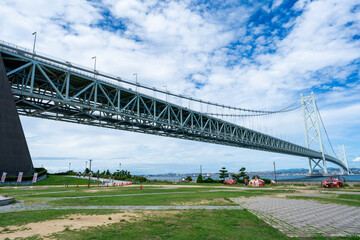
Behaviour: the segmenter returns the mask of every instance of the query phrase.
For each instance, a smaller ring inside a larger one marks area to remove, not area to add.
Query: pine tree
[[[223,180],[225,180],[225,178],[229,177],[228,170],[227,171],[225,167],[221,167],[223,168],[218,171],[220,171],[219,178]]]
[[[201,174],[199,174],[197,178],[197,182],[196,180],[197,183],[202,183],[203,182],[203,178]]]

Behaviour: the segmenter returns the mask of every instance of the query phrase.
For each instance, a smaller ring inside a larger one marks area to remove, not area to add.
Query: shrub
[[[209,177],[209,178],[204,179],[203,182],[204,183],[223,183],[223,180],[216,180]]]
[[[197,178],[196,184],[197,183],[202,183],[203,182],[203,178],[201,174],[199,174]]]
[[[189,182],[193,181],[191,176],[187,176],[185,180]]]
[[[271,180],[270,179],[262,178],[261,178],[265,183],[266,184],[270,184],[271,182]]]

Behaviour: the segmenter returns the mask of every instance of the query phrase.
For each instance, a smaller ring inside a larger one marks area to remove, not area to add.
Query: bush
[[[185,180],[188,182],[189,182],[193,181],[191,176],[187,176]]]
[[[141,183],[146,182],[149,180],[145,177],[141,176],[137,177],[135,177],[135,181],[137,181]]]
[[[262,180],[266,183],[264,184],[270,184],[271,182],[271,180],[270,179],[262,178],[260,179]]]
[[[35,168],[34,171],[36,173],[38,173],[38,177],[39,177],[46,174],[47,172],[48,171],[44,168]],[[18,176],[7,176],[6,179],[7,182],[16,181],[17,181]],[[34,179],[33,178],[33,174],[31,175],[23,175],[22,180],[22,181],[26,181]]]
[[[292,185],[294,186],[307,186],[303,183],[296,183],[294,184]]]
[[[76,175],[76,173],[71,170],[72,171],[61,172],[52,174],[55,175]]]
[[[216,180],[209,177],[209,178],[204,179],[203,182],[204,183],[223,183],[223,180]]]
[[[201,174],[199,174],[197,178],[196,184],[197,183],[202,183],[203,182],[203,178]]]

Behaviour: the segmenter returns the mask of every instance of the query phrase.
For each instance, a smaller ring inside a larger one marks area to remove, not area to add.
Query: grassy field
[[[78,185],[87,185],[88,183],[88,179],[86,179],[74,177],[59,175],[48,175],[47,178],[31,185],[29,186],[38,186],[57,185]],[[101,182],[92,180],[90,181],[92,185],[95,185]],[[4,187],[5,187],[6,189],[7,185],[4,185],[0,187],[0,189]],[[18,187],[20,188],[24,186],[20,185]],[[15,184],[13,185],[9,185],[12,186],[18,186]]]
[[[54,185],[62,185],[66,184],[71,185],[87,185],[88,183],[88,179],[79,178],[75,177],[71,177],[59,175],[47,175],[49,176],[45,179],[34,184],[34,186]],[[96,184],[101,182],[99,181],[97,181],[91,180],[90,183],[95,185]]]
[[[342,194],[341,192],[313,187],[295,186],[277,186],[254,189],[242,189],[242,185],[226,186],[219,184],[176,184],[154,185],[144,184],[141,191],[139,185],[135,185],[123,187],[97,187],[96,182],[89,190],[86,186],[88,180],[61,176],[51,176],[40,185],[24,187],[0,187],[0,195],[6,195],[16,198],[18,203],[12,206],[23,206],[31,210],[2,212],[0,206],[0,239],[5,239],[10,234],[18,232],[22,234],[37,226],[32,225],[35,222],[38,227],[50,221],[67,221],[66,224],[45,235],[41,235],[41,231],[28,236],[22,239],[41,239],[45,236],[57,239],[287,239],[291,239],[246,210],[134,210],[76,209],[60,209],[65,207],[102,206],[161,206],[165,205],[180,206],[208,205],[213,206],[229,206],[236,205],[228,198],[263,196],[286,196],[291,198],[308,199],[329,203],[345,204],[360,207],[360,195],[352,194]],[[292,193],[301,193],[304,189],[313,192],[325,191],[324,197],[287,196]],[[80,227],[84,216],[94,219],[88,227]],[[330,238],[333,239],[360,239],[359,237]],[[120,220],[109,216],[119,216],[115,214],[121,214]],[[329,239],[320,236],[309,239]],[[40,210],[38,206],[46,206],[47,209]],[[51,226],[60,224],[55,222]],[[69,188],[63,186],[69,184]],[[126,215],[134,215],[130,218]],[[78,189],[77,184],[81,185]]]
[[[247,197],[269,195],[293,191],[276,191],[272,192],[266,191],[228,191],[224,190],[222,191],[218,190],[213,193],[211,189],[203,188],[199,189],[179,188],[175,190],[157,189],[151,189],[146,191],[142,190],[129,191],[126,192],[121,190],[117,193],[123,195],[114,197],[113,196],[93,197],[96,195],[90,195],[89,197],[73,199],[61,199],[50,202],[56,205],[74,206],[105,205],[141,205],[145,206],[158,205],[235,205],[227,198],[236,197]],[[112,192],[113,195],[116,195],[116,192]],[[100,196],[98,192],[96,196]],[[138,194],[146,194],[144,195],[136,195]]]
[[[149,214],[144,216],[141,220],[134,223],[116,223],[103,227],[97,227],[87,231],[79,230],[70,230],[52,235],[59,239],[153,239],[255,239],[288,239],[288,238],[247,211],[221,210],[193,210],[191,211],[164,211],[157,214]]]

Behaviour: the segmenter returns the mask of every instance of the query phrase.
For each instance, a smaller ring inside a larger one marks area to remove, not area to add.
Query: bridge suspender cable
[[[329,137],[323,121],[318,107],[316,102],[315,101],[315,105],[317,109],[320,119],[321,122],[325,133],[327,137],[327,139],[335,156],[337,157],[335,158],[338,158],[337,154],[335,152],[332,144]]]

